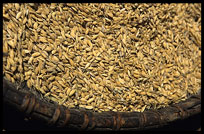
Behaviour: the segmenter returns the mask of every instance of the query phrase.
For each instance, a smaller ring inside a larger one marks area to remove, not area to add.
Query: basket
[[[142,112],[111,112],[113,111],[99,113],[86,110],[73,109],[69,109],[64,106],[48,102],[40,98],[38,94],[34,93],[26,87],[26,84],[22,85],[18,88],[13,84],[5,79],[3,79],[3,96],[4,104],[9,105],[20,111],[26,115],[27,117],[31,117],[31,120],[39,120],[50,126],[53,126],[61,128],[70,128],[80,130],[104,130],[104,131],[108,130],[112,131],[117,130],[146,130],[152,128],[158,128],[177,120],[181,120],[197,114],[201,112],[201,94],[194,95],[188,98],[188,99],[177,104],[173,104],[167,107],[158,109],[156,110],[152,109]]]

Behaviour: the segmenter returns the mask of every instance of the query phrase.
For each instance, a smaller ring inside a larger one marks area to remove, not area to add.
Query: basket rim
[[[184,119],[201,112],[201,95],[200,93],[196,95],[191,96],[186,100],[180,102],[176,104],[172,104],[166,107],[158,109],[150,109],[143,112],[122,112],[106,111],[99,113],[100,112],[95,112],[88,110],[72,108],[70,109],[62,105],[56,104],[37,98],[37,96],[30,91],[26,91],[24,86],[20,88],[25,90],[17,90],[14,84],[3,78],[3,101],[8,105],[10,105],[15,108],[22,112],[27,116],[34,120],[38,119],[45,121],[47,125],[52,126],[64,127],[71,128],[69,127],[75,128],[78,130],[141,130],[153,128],[157,128],[179,119]]]

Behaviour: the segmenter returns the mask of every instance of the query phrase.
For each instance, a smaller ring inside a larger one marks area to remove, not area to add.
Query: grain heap
[[[196,94],[201,87],[201,4],[98,4],[16,4],[8,3],[10,4],[3,4],[3,52],[7,54],[3,59],[3,73],[6,79],[14,83],[26,82],[28,87],[38,91],[47,99],[51,101],[56,102],[69,108],[80,108],[91,109],[98,112],[107,111],[126,111],[124,112],[137,111],[142,112],[146,109],[164,107],[169,105],[186,99],[188,95]]]

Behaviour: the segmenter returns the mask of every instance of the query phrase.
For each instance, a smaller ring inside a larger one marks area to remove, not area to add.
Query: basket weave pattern
[[[5,104],[10,105],[23,112],[28,116],[42,121],[51,126],[56,125],[54,126],[61,127],[74,128],[80,130],[141,130],[160,127],[178,119],[184,119],[201,112],[201,96],[200,94],[192,96],[185,101],[179,102],[181,103],[171,105],[168,107],[155,110],[152,109],[141,113],[139,112],[132,112],[128,113],[124,112],[105,112],[99,113],[93,112],[86,110],[73,109],[69,109],[63,106],[54,104],[53,103],[49,103],[40,99],[30,92],[24,92],[20,90],[17,90],[13,84],[4,79],[3,80],[3,98]]]

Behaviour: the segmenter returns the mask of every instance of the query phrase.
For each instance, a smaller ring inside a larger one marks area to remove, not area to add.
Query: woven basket
[[[172,122],[180,119],[184,119],[201,112],[201,96],[200,94],[189,97],[186,101],[183,101],[177,104],[174,104],[167,107],[156,110],[151,109],[143,112],[142,113],[138,112],[106,112],[98,113],[87,110],[69,109],[64,106],[45,101],[38,94],[34,93],[26,87],[26,84],[22,85],[18,88],[8,81],[3,78],[3,99],[5,104],[9,105],[22,112],[28,117],[31,117],[32,120],[40,120],[46,123],[47,125],[52,126],[64,128],[71,128],[79,130],[144,130],[152,128],[157,128],[162,126],[167,125]]]

